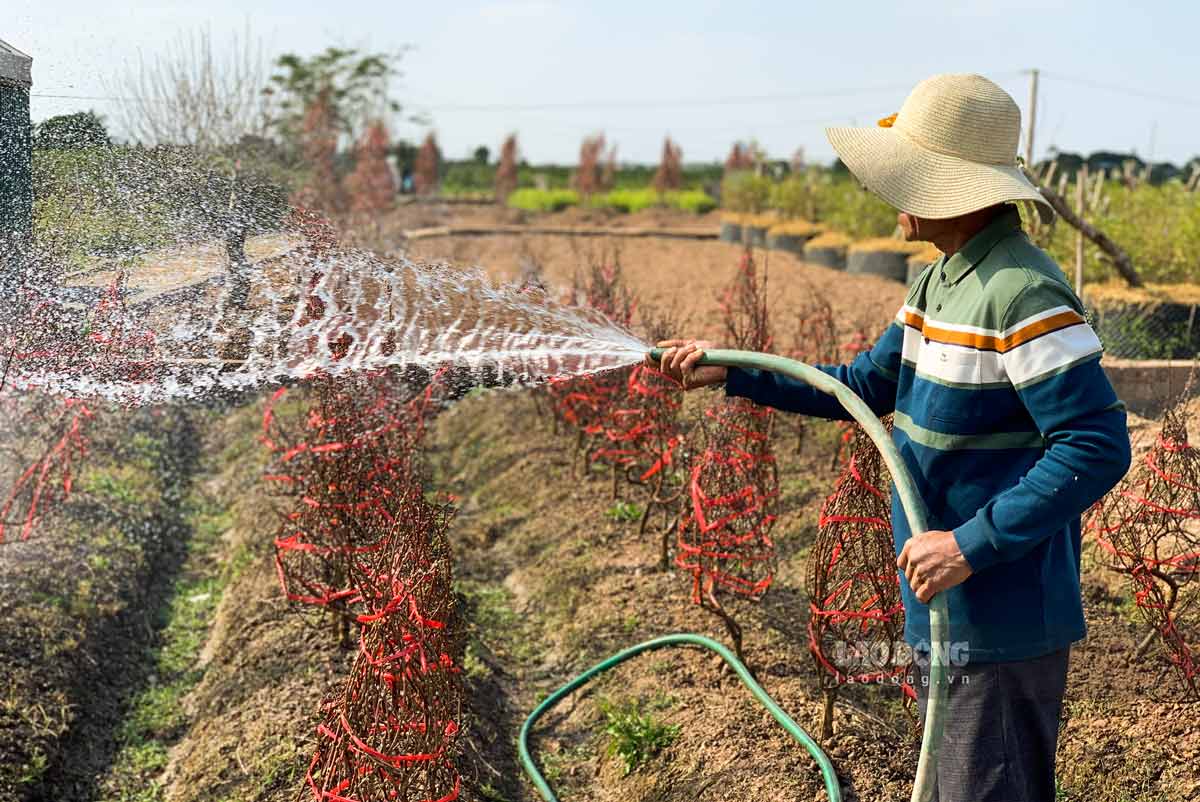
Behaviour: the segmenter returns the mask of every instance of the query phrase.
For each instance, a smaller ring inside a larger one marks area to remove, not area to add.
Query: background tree
[[[358,145],[355,171],[347,178],[347,187],[350,193],[351,211],[367,216],[376,215],[391,208],[395,200],[396,188],[391,170],[387,162],[387,153],[389,145],[389,136],[384,122],[376,121],[368,127]]]
[[[600,186],[601,190],[606,191],[611,190],[614,186],[618,170],[617,151],[617,146],[613,145],[608,151],[600,181]]]
[[[136,65],[128,65],[109,92],[122,97],[116,118],[133,139],[147,145],[166,144],[189,146],[206,150],[235,145],[246,136],[265,136],[271,114],[271,97],[265,93],[267,73],[261,43],[251,39],[248,31],[239,36],[232,36],[223,48],[216,48],[210,30],[202,29],[182,34],[167,44],[165,51],[150,61],[140,57]]]
[[[755,166],[754,149],[752,145],[748,146],[741,142],[735,142],[725,162],[725,169],[726,173],[753,169]]]
[[[33,147],[37,150],[74,150],[110,146],[111,142],[102,118],[93,111],[88,111],[52,117],[38,124],[33,133]]]
[[[512,192],[516,190],[518,183],[518,148],[515,134],[510,134],[505,140],[501,149],[499,162],[495,177],[495,193],[497,202],[504,203]]]
[[[653,180],[653,185],[656,191],[661,194],[667,191],[681,189],[683,184],[682,167],[682,149],[668,137],[664,141],[663,150],[661,160]]]
[[[473,150],[472,157],[476,164],[485,166],[489,163],[490,155],[490,149],[485,145],[480,145]]]
[[[437,189],[442,159],[442,155],[438,147],[434,133],[430,132],[426,137],[416,157],[413,175],[415,192],[420,195],[431,194]]]
[[[579,164],[575,178],[575,187],[581,195],[587,197],[602,189],[603,177],[601,173],[600,163],[604,153],[605,145],[605,137],[601,134],[585,138],[581,146]]]
[[[337,214],[345,208],[344,198],[336,171],[335,162],[338,138],[338,128],[331,100],[331,90],[319,92],[308,107],[303,118],[300,133],[303,157],[310,170],[309,177],[296,200],[299,205]]]
[[[391,81],[401,75],[398,65],[405,49],[392,53],[362,53],[358,50],[330,47],[321,53],[307,58],[289,53],[278,58],[265,93],[274,100],[270,128],[288,144],[300,141],[307,111],[321,94],[338,133],[357,140],[371,120],[384,119],[401,111],[400,104],[389,96]]]

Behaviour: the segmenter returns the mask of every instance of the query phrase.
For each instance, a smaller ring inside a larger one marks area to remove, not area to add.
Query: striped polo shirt
[[[952,642],[973,661],[1027,660],[1062,648],[1085,635],[1080,588],[1080,515],[1124,476],[1131,459],[1125,413],[1100,365],[1101,344],[1083,316],[1083,307],[1056,264],[1022,233],[1017,209],[1008,205],[957,253],[928,266],[911,288],[903,308],[872,349],[847,366],[818,366],[853,389],[879,416],[894,412],[893,438],[928,508],[930,528],[951,531],[974,573],[962,584],[947,591]],[[849,417],[834,398],[786,376],[730,368],[726,393],[792,412],[837,419]],[[928,608],[917,600],[901,573],[907,641],[916,648],[928,648]],[[897,495],[893,492],[893,525],[897,555],[911,534]]]

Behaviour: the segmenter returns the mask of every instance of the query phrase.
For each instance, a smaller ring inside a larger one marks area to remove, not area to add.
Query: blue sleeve
[[[851,416],[834,397],[793,378],[767,371],[730,368],[727,373],[726,388],[727,395],[745,398],[783,411],[836,420],[852,420]],[[871,350],[860,354],[850,365],[827,366],[820,365],[816,367],[846,385],[866,402],[877,415],[882,416],[894,412],[903,337],[903,329],[894,322],[883,334]]]
[[[1079,516],[1120,481],[1129,468],[1131,458],[1125,409],[1119,401],[1096,356],[1048,378],[1016,390],[1047,444],[1044,453],[1017,485],[990,500],[976,515],[953,532],[958,545],[974,573],[996,564],[1017,559]]]

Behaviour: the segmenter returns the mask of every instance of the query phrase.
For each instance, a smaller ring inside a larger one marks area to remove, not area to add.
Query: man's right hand
[[[648,354],[646,358],[647,366],[656,367],[664,374],[680,382],[684,388],[689,390],[726,382],[727,370],[724,366],[696,366],[706,349],[715,347],[712,343],[705,341],[675,339],[658,342],[658,347],[665,349],[660,361],[657,365]]]

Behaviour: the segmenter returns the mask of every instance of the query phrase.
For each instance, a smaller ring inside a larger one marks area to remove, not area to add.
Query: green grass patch
[[[111,505],[124,510],[139,510],[150,509],[157,503],[161,493],[161,488],[155,480],[153,473],[135,462],[126,464],[91,467],[84,470],[80,480],[81,490]]]

